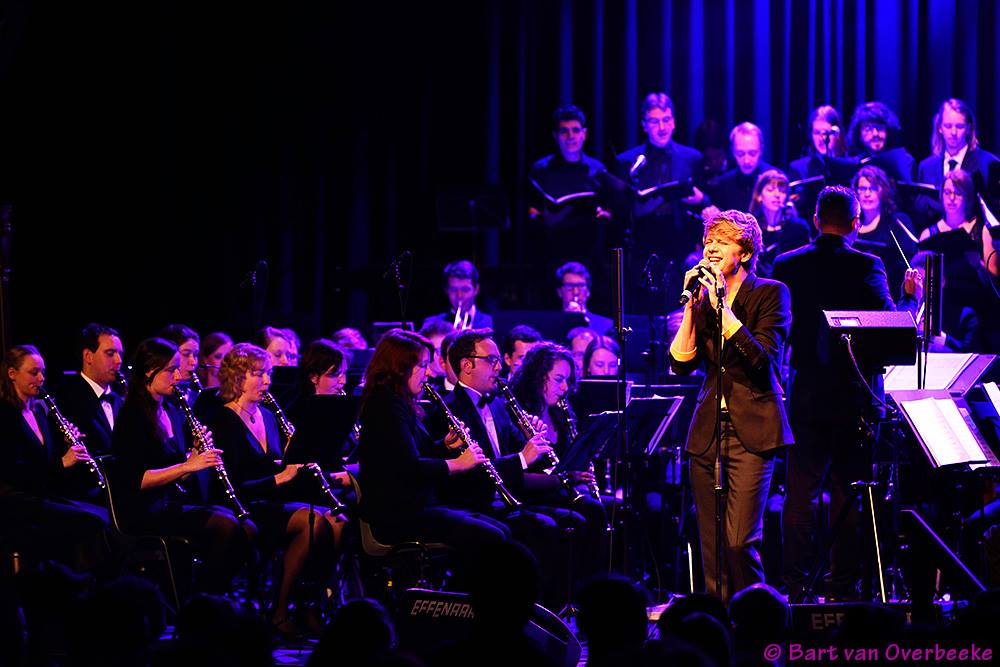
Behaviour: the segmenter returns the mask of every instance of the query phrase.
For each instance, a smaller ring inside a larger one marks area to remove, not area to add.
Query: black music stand
[[[826,326],[820,329],[820,348],[828,355],[827,362],[832,364],[836,360],[853,366],[859,377],[874,395],[875,387],[870,386],[873,371],[893,364],[910,365],[915,363],[917,355],[916,324],[910,312],[874,311],[823,311]],[[870,480],[860,480],[850,484],[855,498],[844,504],[842,510],[832,522],[828,539],[815,566],[806,577],[804,585],[797,591],[792,592],[789,600],[798,602],[813,594],[817,580],[827,565],[830,550],[857,498],[862,496],[866,501],[870,512],[872,537],[879,583],[879,597],[884,604],[887,600],[873,490],[877,483]],[[876,430],[869,415],[863,414],[861,418],[864,432],[874,437]],[[895,477],[895,470],[898,463],[894,452],[891,477]],[[846,358],[841,359],[840,351],[846,350]],[[870,565],[870,556],[865,555],[865,563]],[[870,450],[874,461],[874,441]]]
[[[344,452],[344,446],[352,431],[357,418],[360,406],[360,399],[352,396],[320,395],[305,396],[289,407],[288,411],[296,427],[295,436],[289,445],[284,457],[285,463],[299,463],[316,462],[326,471],[338,471],[343,469],[344,462],[341,456]]]
[[[597,414],[589,415],[588,425],[573,443],[566,454],[560,458],[559,464],[556,468],[556,472],[581,471],[587,470],[593,460],[602,456],[605,448],[614,441],[620,411],[607,411]]]

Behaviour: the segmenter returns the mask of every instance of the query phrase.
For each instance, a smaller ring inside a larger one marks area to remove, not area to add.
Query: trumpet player
[[[171,400],[180,389],[182,357],[174,344],[162,338],[150,338],[141,342],[134,352],[132,379],[114,431],[114,447],[117,473],[114,482],[116,508],[126,530],[185,536],[192,540],[203,563],[196,586],[200,590],[222,594],[227,591],[234,575],[250,555],[250,546],[256,538],[256,526],[250,522],[241,523],[229,508],[211,504],[206,493],[210,481],[203,472],[221,464],[221,451],[213,448],[197,451],[191,447],[190,432],[184,425],[184,418]]]
[[[456,331],[472,328],[492,328],[492,316],[479,310],[476,304],[476,298],[480,290],[479,273],[474,264],[467,260],[460,260],[449,263],[444,269],[445,292],[450,304],[450,311],[428,317],[422,323],[421,330],[433,321],[445,321],[451,323]]]
[[[45,375],[45,362],[37,349],[29,345],[18,345],[7,350],[0,368],[0,456],[4,457],[0,471],[0,536],[15,536],[38,559],[52,558],[81,570],[91,570],[107,557],[109,523],[107,511],[91,503],[65,498],[64,490],[67,476],[76,469],[82,468],[92,459],[83,444],[68,446],[55,438],[50,430],[40,396]]]

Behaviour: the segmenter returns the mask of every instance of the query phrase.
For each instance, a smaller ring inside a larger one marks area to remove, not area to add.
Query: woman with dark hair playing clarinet
[[[114,430],[113,445],[117,460],[116,507],[127,529],[159,534],[182,535],[192,539],[203,562],[196,585],[199,590],[217,593],[227,592],[233,577],[250,555],[257,529],[252,522],[239,520],[232,508],[209,504],[207,495],[214,482],[206,471],[222,464],[221,452],[213,447],[200,450],[191,447],[192,435],[178,407],[181,357],[176,346],[163,338],[150,338],[141,342],[134,353],[132,379]]]

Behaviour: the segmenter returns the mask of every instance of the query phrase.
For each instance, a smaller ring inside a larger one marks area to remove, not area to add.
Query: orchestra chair
[[[442,543],[411,541],[389,544],[382,543],[374,535],[368,521],[363,518],[360,513],[356,516],[362,550],[365,555],[379,564],[384,583],[384,592],[391,598],[397,590],[400,595],[406,588],[412,587],[436,590],[443,589],[443,577],[437,577],[432,581],[430,573],[434,562],[454,552],[451,547]],[[359,508],[362,502],[362,489],[357,465],[348,465],[346,468]]]

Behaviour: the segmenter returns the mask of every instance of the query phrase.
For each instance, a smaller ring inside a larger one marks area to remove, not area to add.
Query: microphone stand
[[[396,288],[399,303],[400,315],[400,327],[404,330],[409,330],[406,314],[408,299],[409,286],[403,278],[402,274],[401,265],[404,259],[410,258],[410,273],[412,276],[412,255],[409,251],[405,251],[393,259],[383,277],[388,280],[392,281]]]
[[[654,273],[653,267],[660,262],[659,257],[654,252],[647,260],[643,274],[645,286],[648,296],[647,309],[649,332],[649,341],[647,350],[643,354],[646,361],[646,382],[648,386],[655,385],[657,364],[657,350],[663,344],[658,339],[656,334],[654,309],[656,309],[656,297],[659,290],[659,281]]]
[[[612,518],[612,524],[620,530],[620,541],[622,545],[622,572],[628,574],[628,522],[632,513],[631,490],[631,469],[628,448],[628,425],[626,416],[627,400],[626,344],[629,331],[625,325],[624,292],[624,250],[620,247],[612,249],[614,265],[614,314],[614,327],[617,335],[621,353],[621,362],[619,366],[617,389],[618,420],[617,427],[617,454],[615,464],[614,487],[620,485],[622,489],[621,516]],[[614,571],[614,548],[615,531],[609,532],[609,573]],[[612,502],[612,513],[616,512],[617,504]]]
[[[723,574],[724,570],[723,559],[725,553],[724,544],[725,539],[723,505],[726,492],[726,482],[723,468],[722,439],[722,384],[723,340],[722,321],[724,305],[724,294],[721,282],[716,287],[717,302],[716,307],[716,327],[715,336],[717,372],[715,441],[716,445],[715,478],[715,530],[716,534],[715,549],[715,570],[716,593],[720,599],[724,599],[723,592]]]

